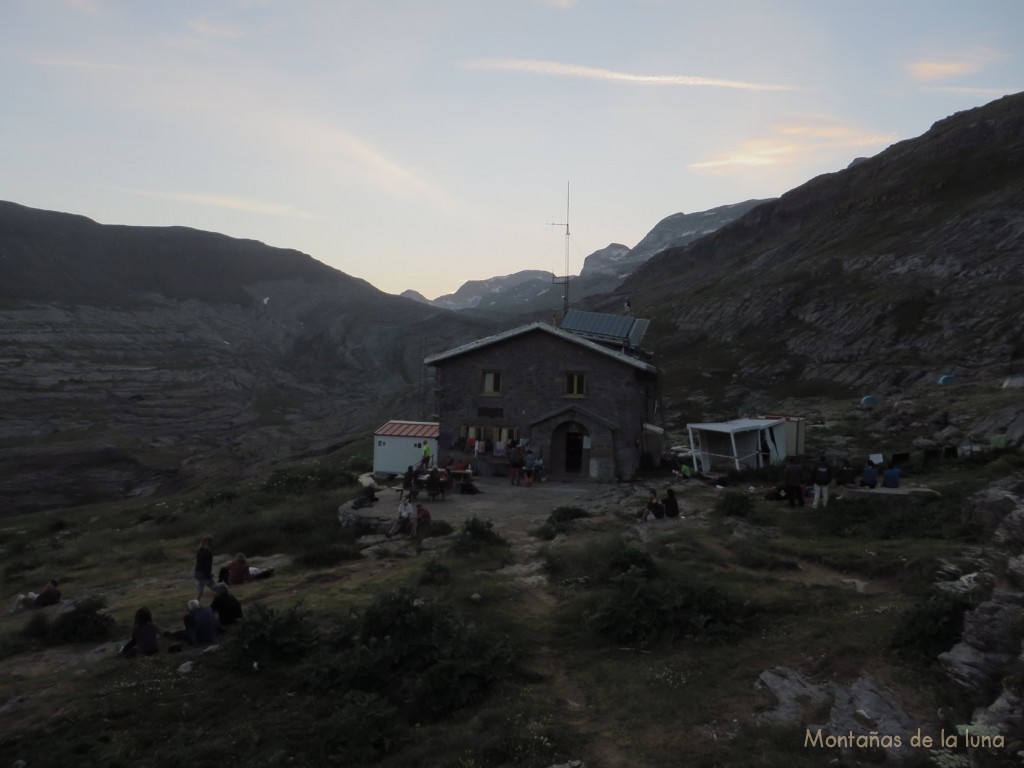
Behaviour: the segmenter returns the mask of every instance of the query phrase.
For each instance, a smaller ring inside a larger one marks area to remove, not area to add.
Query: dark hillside
[[[0,284],[0,302],[36,301],[109,305],[138,304],[141,294],[155,293],[172,299],[250,305],[254,299],[243,287],[258,282],[294,279],[329,284],[354,296],[384,295],[364,281],[352,278],[297,251],[270,247],[256,241],[234,239],[223,235],[181,227],[137,227],[102,225],[82,216],[38,210],[0,200],[0,256],[5,279]]]
[[[329,449],[353,439],[368,439],[372,429],[387,419],[429,416],[430,401],[422,371],[423,356],[492,331],[488,323],[387,294],[298,252],[184,228],[142,228],[99,225],[85,218],[2,203],[0,209],[0,404],[6,418],[0,442],[0,513],[115,497],[142,495],[256,471],[272,462]]]
[[[657,317],[661,322],[652,327],[652,343],[675,362],[675,385],[735,405],[747,392],[767,403],[801,392],[848,397],[860,394],[901,391],[944,374],[955,374],[962,380],[998,380],[1024,367],[1020,298],[1024,277],[1024,93],[940,121],[922,137],[900,143],[841,172],[821,176],[753,210],[738,221],[686,247],[667,250],[651,259],[622,285],[617,293],[629,295],[638,313]]]

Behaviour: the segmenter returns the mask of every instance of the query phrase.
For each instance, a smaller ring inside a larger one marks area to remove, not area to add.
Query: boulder
[[[820,730],[824,735],[855,735],[912,733],[917,724],[906,712],[897,697],[869,675],[863,675],[848,686],[832,682],[818,684],[810,683],[799,673],[783,666],[762,672],[757,681],[774,695],[778,703],[774,710],[760,714],[758,720],[765,723],[798,725],[813,734]],[[905,743],[901,746],[878,750],[880,757],[898,761],[909,755],[910,745]],[[826,710],[828,716],[823,723],[807,724]],[[848,750],[860,757],[864,757],[864,749]]]

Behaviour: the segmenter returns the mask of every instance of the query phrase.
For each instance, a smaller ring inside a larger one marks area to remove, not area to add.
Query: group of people
[[[873,461],[869,459],[863,468],[858,479],[858,473],[845,457],[836,473],[837,486],[842,487],[857,484],[861,487],[877,488],[880,480],[883,488],[899,488],[901,475],[899,468],[891,462],[881,473]],[[804,506],[804,498],[806,494],[804,482],[804,466],[794,458],[790,458],[783,469],[783,486],[776,491],[778,498],[787,498],[790,507]],[[811,472],[813,508],[827,507],[829,499],[829,489],[833,479],[833,468],[822,454]]]
[[[417,538],[422,529],[429,525],[431,521],[431,513],[421,502],[414,505],[409,494],[403,489],[398,508],[398,513],[393,523],[385,535],[389,538],[398,535],[407,535],[412,539]]]
[[[212,538],[204,536],[196,553],[194,576],[197,597],[188,601],[180,629],[163,631],[162,636],[177,641],[183,641],[194,647],[206,645],[215,641],[218,633],[241,620],[243,615],[241,603],[229,592],[228,583],[240,584],[273,572],[273,569],[258,569],[248,565],[244,553],[239,553],[220,570],[220,579],[215,582],[213,578]],[[146,656],[158,653],[160,632],[148,607],[140,607],[135,613],[130,640],[118,647],[119,654],[125,657]],[[208,606],[202,606],[201,599],[208,588],[213,596]],[[169,646],[169,651],[181,650],[180,642]]]
[[[517,443],[513,443],[508,449],[508,456],[511,484],[531,486],[536,482],[542,481],[544,465],[542,457],[536,456],[530,447],[525,449]]]
[[[638,514],[640,522],[646,522],[652,517],[656,519],[671,518],[680,518],[680,510],[674,489],[667,488],[664,499],[659,498],[657,491],[652,489],[648,501]]]

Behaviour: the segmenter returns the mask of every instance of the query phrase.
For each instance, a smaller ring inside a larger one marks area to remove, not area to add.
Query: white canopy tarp
[[[785,419],[742,418],[725,422],[696,423],[687,425],[692,451],[694,470],[700,473],[711,473],[715,464],[730,463],[738,470],[742,468],[757,468],[782,462],[787,455]]]

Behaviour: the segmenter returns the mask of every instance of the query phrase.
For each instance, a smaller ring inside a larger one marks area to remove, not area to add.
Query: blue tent
[[[951,375],[947,374],[939,377],[938,382],[940,384],[951,384],[955,383],[955,377]]]
[[[873,406],[877,405],[877,400],[874,396],[868,395],[861,398],[860,404],[863,406]]]

